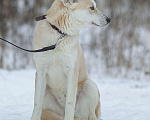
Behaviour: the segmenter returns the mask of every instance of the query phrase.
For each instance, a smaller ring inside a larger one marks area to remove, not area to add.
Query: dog
[[[35,92],[34,103],[34,107],[32,115],[31,120],[99,120],[100,114],[100,95],[97,86],[93,81],[89,79],[86,70],[85,59],[83,54],[82,49],[79,43],[79,31],[83,28],[90,26],[103,26],[107,25],[110,21],[110,19],[96,8],[96,3],[92,0],[79,0],[75,3],[67,2],[62,1],[64,0],[55,0],[51,7],[48,11],[46,15],[39,17],[40,20],[37,24],[35,30],[35,34],[33,42],[33,49],[37,49],[42,48],[48,46],[55,45],[55,49],[40,53],[33,53],[33,62],[36,69]]]

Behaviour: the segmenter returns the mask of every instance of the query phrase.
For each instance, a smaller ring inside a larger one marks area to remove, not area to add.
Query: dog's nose
[[[111,19],[107,17],[106,19],[107,23],[110,23]]]

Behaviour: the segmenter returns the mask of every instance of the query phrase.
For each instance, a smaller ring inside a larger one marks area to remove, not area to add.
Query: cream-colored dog
[[[35,36],[33,42],[33,49],[37,49],[53,45],[57,43],[56,48],[52,50],[40,53],[34,53],[33,58],[34,64],[36,68],[35,96],[34,101],[34,108],[31,120],[78,120],[98,120],[100,112],[100,97],[98,89],[96,84],[88,78],[86,71],[85,59],[79,42],[79,31],[83,28],[87,26],[103,26],[109,23],[110,19],[107,17],[96,8],[96,3],[92,0],[79,0],[78,3],[67,3],[60,0],[56,0],[46,14],[45,19],[38,22],[35,31]]]

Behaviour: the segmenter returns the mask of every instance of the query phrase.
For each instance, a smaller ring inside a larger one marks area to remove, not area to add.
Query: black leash
[[[52,46],[45,47],[41,49],[33,50],[28,50],[20,47],[2,38],[0,38],[0,40],[1,40],[10,44],[24,51],[29,52],[33,52],[31,53],[38,52],[43,52],[51,50],[53,50],[57,47],[55,46],[59,43],[54,44],[56,45],[50,45]],[[57,40],[61,39],[67,35],[68,34],[64,33],[54,25],[53,26],[50,22],[50,25],[53,29],[57,31],[61,34],[63,35]]]
[[[0,38],[0,40],[1,40],[10,44],[24,51],[29,52],[42,52],[55,49],[56,45],[56,44],[51,46],[45,47],[41,49],[35,50],[28,50],[20,47],[2,38]]]

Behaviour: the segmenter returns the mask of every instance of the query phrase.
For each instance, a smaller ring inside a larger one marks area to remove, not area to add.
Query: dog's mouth
[[[93,22],[92,21],[92,25],[96,26],[100,26],[99,25]]]

